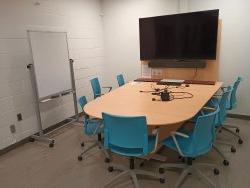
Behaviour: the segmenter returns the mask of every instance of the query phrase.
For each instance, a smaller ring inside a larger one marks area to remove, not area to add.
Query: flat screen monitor
[[[219,10],[210,10],[208,11],[203,11],[179,14],[170,15],[144,18],[139,18],[140,40],[140,59],[143,60],[170,59],[182,60],[191,59],[216,59],[217,34],[218,30],[218,24]]]

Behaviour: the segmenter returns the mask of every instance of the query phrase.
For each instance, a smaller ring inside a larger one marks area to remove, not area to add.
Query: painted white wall
[[[249,54],[250,50],[250,28],[249,13],[250,1],[248,0],[234,1],[236,0],[212,0],[208,1],[194,0],[189,0],[189,11],[194,11],[214,9],[220,9],[220,19],[222,19],[222,32],[220,60],[220,80],[226,84],[224,85],[231,84],[235,80],[238,75],[242,76],[244,80],[239,88],[239,94],[238,96],[239,100],[238,109],[232,112],[234,113],[246,115],[250,115],[250,102],[249,98],[250,74],[250,58]]]
[[[26,32],[27,29],[38,30],[63,31],[67,31],[69,35],[69,43],[70,57],[75,59],[75,76],[78,96],[83,95],[87,95],[88,99],[92,98],[92,92],[90,88],[89,79],[96,75],[101,76],[102,72],[104,59],[103,40],[103,29],[102,20],[100,16],[101,11],[100,2],[96,0],[10,0],[1,0],[0,3],[0,94],[0,149],[4,148],[36,132],[37,132],[37,122],[35,114],[33,93],[28,70],[26,69],[26,65],[30,63],[31,59]],[[66,97],[54,100],[41,106],[42,116],[44,128],[61,121],[73,114],[73,105],[71,96]],[[9,126],[15,123],[17,132],[11,135]],[[23,121],[17,122],[16,113],[22,113],[23,117]]]
[[[127,81],[140,77],[141,68],[140,59],[139,36],[139,18],[142,17],[156,16],[160,15],[173,14],[177,12],[178,8],[178,1],[172,0],[102,0],[104,16],[103,15],[104,27],[105,55],[105,75],[107,79],[105,79],[106,85],[110,85],[117,88],[116,74],[123,73]]]
[[[177,12],[181,13],[186,12],[189,10],[189,0],[179,0],[179,8],[178,6],[179,11]]]

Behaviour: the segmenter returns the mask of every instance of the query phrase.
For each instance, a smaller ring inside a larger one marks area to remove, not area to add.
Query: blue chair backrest
[[[192,139],[191,144],[189,147],[192,147],[194,152],[193,155],[195,156],[200,155],[206,153],[211,149],[215,139],[215,119],[220,110],[219,111],[219,107],[217,107],[216,111],[203,115],[199,116],[197,119],[195,126],[191,135]]]
[[[133,156],[133,151],[137,151],[136,152],[137,155],[139,150],[140,151],[142,155],[147,154],[148,150],[148,132],[146,120],[146,117],[142,116],[134,117],[126,117],[113,115],[105,113],[102,114],[104,126],[104,146],[114,152],[118,151],[118,150],[126,152],[131,156]],[[116,150],[112,148],[114,148],[119,148]]]
[[[101,89],[100,84],[98,78],[94,78],[90,80],[94,96],[94,100],[95,99],[100,96],[101,92]]]
[[[87,104],[87,100],[85,96],[81,96],[79,99],[79,103],[83,111],[85,105]]]
[[[125,83],[124,78],[122,74],[118,74],[120,75],[117,75],[117,79],[119,87],[123,86]]]
[[[230,98],[228,110],[231,110],[236,108],[237,106],[237,96],[236,98],[237,90],[239,85],[242,80],[242,78],[240,77],[238,77],[234,84],[232,88],[232,90]]]
[[[84,130],[85,134],[90,136],[94,134],[94,133],[97,128],[97,126],[101,125],[102,121],[100,120],[94,119],[90,119],[88,115],[86,114],[84,114],[83,118]],[[79,103],[83,111],[85,105],[87,104],[87,100],[85,96],[81,96],[79,99]],[[98,133],[100,132],[95,132]]]
[[[227,114],[227,103],[229,99],[229,96],[232,91],[231,87],[229,85],[222,93],[222,95],[220,99],[219,100],[219,105],[220,111],[218,117],[218,122],[217,122],[221,127],[224,122],[226,118]]]

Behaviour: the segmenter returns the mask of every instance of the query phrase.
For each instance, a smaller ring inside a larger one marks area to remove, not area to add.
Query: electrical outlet
[[[16,129],[15,125],[10,125],[10,131],[11,133],[15,133],[16,131]]]
[[[22,121],[23,119],[22,118],[22,114],[20,113],[18,114],[17,115],[17,119],[18,121]]]

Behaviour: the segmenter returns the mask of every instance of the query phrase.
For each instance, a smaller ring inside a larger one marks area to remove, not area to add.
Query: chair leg
[[[107,152],[109,151],[105,149],[102,143],[103,142],[98,141],[98,145],[100,149],[101,149],[105,156],[105,162],[110,162],[111,160],[111,156],[109,152]]]
[[[81,156],[95,147],[99,146],[98,145],[98,143],[96,142],[94,143],[81,153],[80,156]]]
[[[142,175],[155,178],[159,179],[162,178],[161,175],[157,174],[157,173],[144,170],[135,169],[133,172],[137,175]]]
[[[182,184],[184,180],[191,171],[190,172],[190,168],[188,168],[184,170],[183,171],[180,176],[175,185],[175,188],[179,188],[181,184]]]
[[[224,126],[228,128],[236,129],[240,130],[238,126],[230,125],[227,124],[227,125]]]
[[[229,162],[226,157],[219,149],[216,145],[213,145],[213,149],[222,157],[224,166],[228,166],[229,164]]]
[[[130,175],[129,172],[130,171],[125,171],[123,172],[109,180],[109,182],[104,185],[104,188],[107,188],[113,183],[117,180],[124,176]]]
[[[222,127],[222,129],[226,131],[236,137],[240,139],[241,139],[240,135],[239,135],[231,130],[225,127]]]
[[[216,188],[216,185],[206,176],[198,169],[196,168],[194,168],[194,172],[196,172],[199,177],[205,180],[206,180],[207,183],[213,187]]]
[[[144,170],[136,169],[132,169],[122,165],[113,164],[109,167],[109,171],[112,172],[114,170],[119,171],[123,174],[129,175],[132,179],[133,183],[135,187],[136,188],[140,188],[139,185],[137,177],[137,175],[142,175],[147,176],[158,179],[162,183],[166,182],[165,181],[165,179],[159,174],[152,172]],[[105,188],[110,185],[110,184],[118,179],[122,176],[126,176],[124,175],[120,175],[120,174],[118,175],[109,181],[110,182],[105,185]],[[110,169],[111,167],[111,171]]]
[[[217,143],[228,146],[234,147],[235,146],[231,143],[221,140],[216,140],[216,144]]]
[[[174,164],[172,163],[160,165],[159,172],[161,168],[168,169],[172,168],[176,168],[183,169],[183,170],[180,176],[175,185],[175,188],[179,188],[180,186],[183,182],[186,177],[191,173],[195,173],[200,177],[204,179],[211,185],[214,187],[215,187],[215,184],[199,170],[197,167],[208,167],[213,169],[213,173],[216,175],[220,174],[219,173],[219,171],[216,167],[218,166],[217,165],[209,163],[196,163],[192,165],[192,161],[191,160],[190,164]]]
[[[136,188],[140,188],[138,181],[138,180],[135,173],[132,171],[130,172],[133,182],[133,183],[135,187]]]

